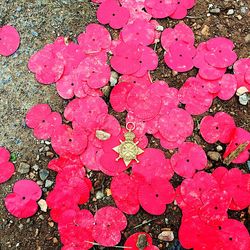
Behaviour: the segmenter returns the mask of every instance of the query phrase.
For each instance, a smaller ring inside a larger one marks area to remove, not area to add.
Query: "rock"
[[[103,198],[104,196],[103,192],[99,191],[97,191],[96,196],[97,201],[98,200]]]
[[[250,98],[250,97],[248,97],[247,93],[242,94],[240,97],[239,95],[239,100],[240,104],[245,105],[247,105]]]
[[[210,9],[209,12],[213,14],[219,14],[220,12],[220,8],[212,8],[214,9]]]
[[[116,85],[118,81],[118,77],[119,77],[117,73],[118,72],[112,71],[111,74],[110,80],[110,84],[111,86],[115,86]]]
[[[220,153],[213,151],[208,151],[208,153],[207,154],[210,159],[214,161],[218,161],[222,158],[221,157]]]
[[[40,206],[41,211],[46,212],[47,212],[47,208],[48,209],[46,201],[44,199],[40,199],[38,202],[39,208]]]
[[[247,88],[243,86],[239,88],[238,87],[236,94],[238,96],[240,96],[248,92],[249,92]]]
[[[48,188],[52,186],[54,182],[50,180],[46,180],[45,183],[45,187]]]
[[[233,15],[235,11],[233,10],[235,9],[229,9],[227,13],[227,15]]]
[[[30,169],[30,165],[24,162],[21,162],[17,170],[17,172],[22,173],[20,174],[25,174],[29,173]]]
[[[248,12],[248,7],[244,6],[243,5],[240,9],[242,14],[247,14]]]
[[[244,38],[246,43],[249,44],[250,42],[250,34],[246,35],[248,36],[244,36],[246,37]]]
[[[247,161],[247,165],[250,172],[250,161]]]
[[[53,158],[54,157],[54,153],[49,151],[47,153],[46,151],[46,156],[50,158]]]
[[[162,241],[173,241],[174,239],[174,235],[173,231],[165,231],[161,232],[158,236],[158,239]]]
[[[107,188],[105,190],[106,196],[108,196],[108,197],[112,195],[111,189]]]
[[[34,169],[36,171],[38,171],[39,167],[38,165],[35,165],[31,168]]]
[[[51,227],[54,227],[54,223],[55,222],[51,221],[49,223],[48,221],[48,225]]]
[[[52,240],[54,244],[58,244],[59,241],[58,240],[55,236]]]
[[[204,25],[201,31],[201,34],[205,36],[209,36],[210,35],[209,31],[209,27],[206,25]]]
[[[39,172],[39,176],[42,181],[46,180],[49,175],[49,171],[45,169],[41,169]]]
[[[221,145],[218,145],[216,148],[217,151],[220,152],[224,149],[223,148]]]

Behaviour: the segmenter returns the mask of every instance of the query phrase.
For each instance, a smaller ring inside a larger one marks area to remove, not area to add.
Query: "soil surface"
[[[5,146],[12,152],[14,161],[17,171],[10,181],[0,186],[0,250],[14,249],[27,250],[55,250],[61,248],[60,240],[57,230],[57,225],[51,221],[48,212],[38,211],[36,215],[28,219],[17,219],[8,214],[4,206],[3,198],[11,191],[16,180],[27,178],[37,181],[43,189],[44,200],[51,189],[56,176],[51,170],[45,182],[40,179],[40,170],[45,169],[49,160],[54,157],[53,152],[48,142],[38,141],[32,136],[32,131],[25,126],[24,119],[27,110],[33,105],[41,102],[50,104],[53,109],[61,113],[67,103],[58,96],[53,85],[47,86],[37,83],[33,74],[28,71],[27,64],[29,57],[36,51],[40,49],[47,43],[51,43],[58,35],[69,36],[73,39],[82,31],[87,24],[96,21],[95,16],[96,5],[91,4],[89,0],[39,0],[35,1],[29,0],[0,0],[0,26],[6,24],[14,25],[21,34],[21,46],[15,54],[9,57],[0,57],[0,145]],[[195,32],[197,44],[214,36],[224,36],[234,40],[239,58],[249,57],[250,46],[249,41],[250,29],[250,0],[197,0],[196,7],[189,12],[188,17],[184,20]],[[122,245],[127,237],[134,232],[142,231],[149,232],[152,236],[156,245],[161,249],[182,249],[178,243],[178,229],[181,217],[181,211],[175,204],[171,204],[163,216],[152,216],[141,210],[136,216],[128,216],[128,225],[120,245]],[[220,111],[225,111],[234,117],[237,125],[250,131],[250,107],[240,105],[236,96],[230,100],[225,102],[216,99],[208,113],[201,116],[194,117],[196,126],[193,136],[188,140],[195,141],[204,147],[205,151],[216,151],[218,144],[209,145],[204,142],[199,134],[198,123],[203,116]],[[86,206],[94,213],[96,209],[107,205],[114,204],[112,197],[107,195],[110,182],[110,178],[101,173],[90,173],[94,188],[90,201]],[[179,88],[188,77],[197,74],[196,69],[190,72],[175,75],[163,62],[163,50],[158,44],[157,49],[159,56],[159,67],[153,74],[153,79],[163,79],[171,86]],[[161,242],[157,237],[163,228],[169,228],[174,231],[175,239],[172,243]],[[249,214],[247,210],[229,214],[232,217],[241,220],[249,228]],[[170,19],[158,21],[165,27],[173,27],[177,22]],[[221,165],[220,161],[216,162],[211,160],[207,172],[212,171],[214,167]],[[150,147],[159,147],[159,141],[150,137]],[[175,176],[171,181],[176,188],[181,181],[181,177]],[[30,166],[29,171],[24,174],[20,173],[24,162]],[[123,125],[125,114],[118,114],[111,111]],[[249,173],[248,164],[236,166]],[[171,157],[172,151],[164,150],[167,157]],[[97,200],[97,193],[105,195]],[[216,8],[218,13],[209,13]],[[96,246],[92,249],[106,249]],[[223,149],[220,153],[221,155],[226,146],[222,145]],[[232,163],[229,168],[234,167]]]

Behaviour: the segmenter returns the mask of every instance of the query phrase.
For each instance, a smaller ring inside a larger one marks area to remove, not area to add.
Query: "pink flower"
[[[162,115],[159,119],[159,127],[160,141],[162,146],[171,149],[175,148],[182,144],[186,139],[187,137],[192,135],[193,130],[194,126],[194,123],[191,116],[188,112],[184,110],[179,108],[176,108],[171,110],[168,114],[164,115]]]
[[[160,215],[164,213],[166,209],[166,204],[168,204],[172,203],[175,197],[175,191],[172,185],[162,177],[156,177],[152,179],[150,183],[145,182],[143,183],[139,186],[138,195],[139,201],[143,209],[147,212],[154,215]]]
[[[202,119],[200,125],[200,132],[204,140],[209,143],[215,143],[219,141],[223,143],[229,143],[231,140],[235,132],[236,126],[234,120],[231,116],[226,113],[222,112],[217,112],[214,117],[210,116],[207,116]]]
[[[82,129],[73,129],[67,125],[60,125],[54,133],[51,139],[51,143],[54,150],[57,154],[61,156],[74,155],[81,155],[84,151],[87,145],[87,137],[86,132]]]
[[[124,27],[121,32],[120,35],[121,36],[123,41],[126,42],[134,42],[138,44],[141,44],[146,46],[151,44],[154,43],[155,35],[155,31],[154,27],[151,23],[146,20],[142,19],[136,19],[134,22],[125,26]]]
[[[200,170],[204,169],[207,165],[207,159],[206,154],[202,148],[202,147],[194,143],[190,142],[185,142],[178,148],[178,152],[174,154],[171,158],[171,164],[175,172],[179,175],[185,178],[189,178],[193,176],[196,170]]]
[[[150,235],[146,233],[142,232],[138,232],[133,234],[128,237],[124,245],[125,247],[130,248],[132,249],[130,250],[140,250],[139,245],[138,247],[138,242],[140,238],[142,235],[146,237],[147,246],[143,249],[148,250],[159,250],[159,248],[153,245],[152,239]]]
[[[8,150],[6,148],[2,147],[0,147],[0,174],[1,172],[0,179],[0,184],[5,182],[11,178],[15,171],[15,168],[13,163],[9,162],[10,158],[10,154]]]
[[[28,65],[29,70],[36,74],[36,77],[37,81],[43,84],[50,84],[55,82],[59,80],[62,76],[64,72],[64,64],[62,60],[58,59],[58,58],[53,51],[53,45],[47,45],[41,50],[32,55],[29,60]]]
[[[93,96],[101,96],[102,92],[101,91],[97,89],[93,89],[88,86],[87,83],[85,76],[83,76],[83,72],[80,72],[80,70],[76,70],[70,74],[63,77],[58,81],[57,80],[56,87],[57,91],[60,96],[65,99],[70,99],[74,97],[75,96],[80,98],[84,97],[88,95]]]
[[[206,42],[207,50],[208,50],[206,54],[205,55],[205,59],[207,63],[211,66],[219,68],[226,68],[230,66],[237,60],[237,56],[235,52],[233,51],[234,45],[232,41],[226,38],[222,37],[219,37],[211,39],[210,40]]]
[[[13,188],[13,193],[8,194],[5,199],[5,205],[8,211],[9,212],[14,216],[20,218],[27,218],[33,216],[36,212],[38,208],[36,201],[40,199],[42,192],[40,188],[34,181],[28,180],[21,180],[17,182],[16,182]]]
[[[152,15],[152,17],[157,18],[164,18],[169,16],[174,13],[177,8],[177,0],[145,0],[145,8],[148,13]]]
[[[115,48],[114,52],[114,56],[112,57],[110,62],[113,69],[119,73],[122,74],[132,74],[136,72],[140,69],[141,65],[140,64],[140,59],[142,55],[142,50],[141,50],[139,45],[134,43],[126,43],[122,42]]]
[[[177,0],[177,7],[173,14],[170,15],[171,18],[176,19],[183,19],[187,14],[187,10],[193,8],[196,3],[196,0]]]
[[[187,80],[180,89],[179,92],[179,99],[181,103],[185,104],[185,108],[189,113],[193,115],[197,115],[201,114],[205,112],[209,109],[212,104],[214,95],[210,93],[207,85],[197,78],[192,77],[187,79]]]
[[[89,249],[93,247],[93,244],[92,244],[88,242],[93,242],[92,229],[93,231],[94,222],[94,218],[90,211],[86,210],[87,209],[77,211],[68,209],[64,212],[62,218],[59,222],[59,224],[58,229],[60,234],[61,240],[64,245],[65,249],[70,249],[71,246],[73,250],[78,248],[83,249]]]
[[[244,58],[235,62],[234,67],[234,74],[237,80],[237,84],[238,88],[242,86],[246,87],[250,93],[250,59],[248,58]]]
[[[85,32],[80,34],[77,39],[79,44],[82,49],[86,54],[90,54],[100,52],[103,50],[105,51],[109,49],[111,45],[111,37],[109,32],[106,28],[101,25],[92,23],[88,25]]]
[[[83,80],[85,80],[87,84],[90,88],[96,89],[100,88],[104,86],[109,82],[110,76],[110,68],[108,64],[106,62],[106,54],[102,52],[96,55],[89,56],[84,59],[80,64],[77,69],[77,70],[81,75],[82,73]]]
[[[144,11],[144,1],[146,0],[120,0],[121,5],[129,10],[130,15],[128,23],[130,23],[138,19],[140,19],[148,21],[150,20],[152,16],[148,13]]]
[[[234,168],[227,171],[223,171],[224,173],[221,178],[219,183],[222,190],[224,190],[229,194],[232,199],[230,206],[230,209],[235,210],[242,210],[246,208],[250,205],[250,189],[248,184],[250,180],[250,174],[243,174],[242,171],[236,168]]]
[[[9,25],[5,25],[5,26],[0,27],[0,55],[7,56],[9,56],[16,52],[20,44],[20,37],[18,32],[14,27]]]
[[[67,120],[72,122],[74,128],[76,126],[81,126],[84,128],[95,126],[97,117],[101,114],[106,114],[108,113],[108,109],[107,105],[103,99],[99,97],[86,96],[85,98],[77,98],[71,101],[66,107],[64,111],[64,115]]]
[[[26,115],[26,122],[27,126],[33,129],[34,135],[36,138],[41,139],[47,139],[51,138],[56,130],[60,127],[62,123],[62,119],[60,114],[56,112],[52,112],[50,106],[46,104],[37,104],[30,109]]]
[[[193,58],[195,57],[196,53],[196,49],[193,45],[185,43],[186,42],[181,41],[177,41],[173,43],[169,46],[169,51],[165,54],[164,59],[167,66],[174,70],[178,72],[186,72],[192,69],[194,65],[193,62]]]
[[[112,194],[112,196],[115,202],[117,207],[122,211],[127,214],[135,214],[139,211],[140,205],[138,197],[138,189],[141,182],[139,177],[135,175],[129,175],[124,173],[120,173],[120,174],[112,178],[111,186],[110,186]]]
[[[168,28],[163,31],[161,37],[161,43],[163,47],[166,51],[168,51],[171,45],[176,42],[179,41],[181,41],[187,43],[191,45],[194,45],[195,37],[194,39],[194,34],[191,28],[184,23],[179,23],[173,28]]]
[[[109,24],[111,27],[115,29],[119,29],[125,26],[129,19],[129,13],[128,9],[120,6],[117,0],[106,0],[102,2],[97,11],[97,17],[98,21],[102,24]]]
[[[120,232],[126,228],[127,224],[127,220],[123,213],[118,209],[114,207],[108,206],[107,206],[98,210],[94,216],[93,238],[94,238],[96,242],[103,246],[107,247],[111,247],[116,245],[116,244],[120,242],[121,238],[121,234]]]

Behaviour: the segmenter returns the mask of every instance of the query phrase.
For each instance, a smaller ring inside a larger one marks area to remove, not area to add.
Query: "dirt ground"
[[[54,110],[62,113],[67,102],[63,101],[56,93],[54,86],[44,86],[36,82],[32,73],[27,70],[27,60],[33,53],[52,41],[59,35],[75,37],[81,32],[88,23],[95,22],[95,6],[88,0],[35,0],[0,0],[0,26],[6,24],[14,25],[21,34],[21,47],[15,54],[8,58],[0,57],[0,145],[8,148],[17,157],[15,164],[17,169],[25,163],[30,165],[29,173],[23,174],[17,172],[11,180],[0,186],[0,250],[14,249],[27,250],[55,250],[61,248],[56,224],[51,221],[48,213],[40,211],[32,218],[18,220],[7,213],[3,201],[4,197],[11,191],[14,182],[19,179],[28,178],[38,181],[44,191],[43,199],[52,187],[45,187],[46,181],[40,181],[39,171],[46,168],[47,163],[53,156],[50,146],[42,142],[38,142],[32,135],[32,131],[25,127],[24,118],[27,111],[32,105],[43,102],[49,103]],[[234,40],[239,57],[250,57],[250,47],[248,35],[250,34],[250,0],[197,0],[197,5],[189,12],[188,16],[184,21],[195,31],[197,44],[215,36],[224,36]],[[152,216],[141,210],[136,216],[128,216],[128,226],[123,236],[122,243],[126,237],[133,233],[141,230],[151,233],[157,246],[161,249],[181,249],[176,240],[181,216],[180,209],[176,205],[171,204],[164,215],[158,217]],[[235,96],[230,101],[224,102],[216,99],[208,113],[212,114],[218,111],[225,111],[234,117],[238,126],[250,130],[250,114],[249,106],[241,106]],[[87,206],[93,213],[97,208],[114,203],[111,197],[105,196],[101,199],[96,199],[96,193],[100,191],[105,193],[105,189],[109,187],[110,178],[100,173],[94,173],[91,178],[94,185],[94,192]],[[197,70],[186,73],[175,75],[163,64],[163,51],[158,44],[157,48],[159,55],[159,67],[153,74],[154,79],[162,79],[168,82],[170,86],[180,87],[188,76],[195,75]],[[157,237],[161,230],[166,227],[172,229],[175,234],[175,241],[167,246],[165,242],[160,242]],[[217,145],[208,145],[200,137],[197,125],[191,140],[203,145],[206,151],[216,151]],[[250,224],[248,211],[244,211],[230,214],[233,218],[237,218],[244,222],[249,229]],[[177,22],[169,19],[159,21],[165,27],[171,27]],[[159,142],[153,138],[150,138],[150,147],[159,147]],[[209,171],[222,163],[211,161],[209,165]],[[55,181],[55,175],[51,170],[46,180]],[[175,187],[180,183],[181,179],[175,176],[172,182]],[[123,123],[125,114],[113,114]],[[247,164],[237,166],[249,172]],[[219,8],[219,13],[210,13],[212,9]],[[164,150],[167,157],[171,157],[171,151]],[[205,115],[195,117],[196,122],[200,120]],[[230,9],[234,9],[232,15],[227,14]],[[140,226],[143,222],[152,221]],[[93,249],[105,249],[99,247]]]

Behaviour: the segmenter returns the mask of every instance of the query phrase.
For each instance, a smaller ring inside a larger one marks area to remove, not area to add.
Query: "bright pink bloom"
[[[232,65],[237,59],[237,54],[233,51],[234,45],[232,41],[226,38],[221,37],[217,37],[217,38],[210,39],[210,40],[206,42],[207,50],[208,50],[205,55],[205,59],[207,63],[211,66],[219,68],[226,68]]]
[[[207,116],[203,118],[200,124],[200,132],[204,140],[209,143],[214,143],[218,141],[222,142],[223,143],[229,143],[232,138],[232,137],[235,132],[236,126],[234,120],[231,116],[226,113],[222,112],[217,112],[214,117],[210,116]]]
[[[115,48],[114,55],[111,59],[110,63],[111,63],[112,68],[116,71],[121,74],[132,74],[136,72],[140,69],[141,65],[140,64],[140,59],[142,55],[142,51],[140,48],[142,47],[137,44],[133,43],[126,43],[122,42]]]
[[[169,51],[165,54],[164,59],[167,66],[174,70],[178,72],[186,72],[192,69],[194,65],[193,62],[193,58],[195,57],[196,53],[196,49],[193,45],[185,43],[184,41],[177,41],[173,43],[169,46]]]
[[[105,50],[105,51],[109,49],[111,45],[111,37],[109,32],[106,28],[101,25],[92,23],[87,26],[85,32],[80,34],[77,39],[79,44],[82,49],[86,54],[90,54],[99,52],[103,50]]]
[[[77,126],[81,126],[84,128],[95,126],[96,124],[97,117],[101,114],[103,114],[108,113],[108,109],[107,105],[103,99],[99,97],[86,96],[85,98],[77,98],[71,101],[66,107],[64,111],[64,115],[67,120],[72,122],[73,123],[73,127]]]
[[[36,212],[38,208],[36,201],[39,200],[42,194],[41,188],[33,181],[29,180],[21,180],[17,182],[16,182],[13,188],[13,193],[8,194],[5,199],[5,205],[8,211],[14,216],[20,218],[27,218],[34,215]]]
[[[196,0],[177,0],[177,4],[178,4],[176,9],[173,14],[170,15],[171,18],[176,19],[183,19],[187,14],[187,10],[193,8],[196,3]]]
[[[138,77],[143,77],[147,72],[151,70],[155,70],[157,68],[158,64],[158,57],[155,51],[152,49],[146,46],[142,46],[140,49],[142,52],[139,62],[140,63],[140,67],[138,71],[132,74],[135,76]]]
[[[26,122],[27,126],[33,129],[34,135],[36,138],[41,139],[47,139],[51,138],[56,130],[60,127],[62,123],[62,119],[60,114],[56,112],[52,112],[50,106],[47,104],[37,104],[30,109],[26,115]]]
[[[152,16],[148,13],[144,11],[144,1],[146,0],[120,0],[121,5],[129,10],[130,15],[128,23],[130,23],[138,19],[140,19],[148,21],[150,20]]]
[[[152,84],[152,80],[149,72],[143,76],[139,77],[138,77],[131,75],[122,75],[119,79],[119,83],[121,82],[125,82],[132,83],[134,85],[144,85],[142,86],[146,85],[148,86]]]
[[[155,177],[150,180],[150,184],[149,182],[144,182],[139,185],[138,195],[139,201],[143,209],[147,212],[154,215],[159,215],[164,213],[166,209],[166,204],[170,204],[174,200],[175,196],[175,191],[172,185],[162,177]]]
[[[250,179],[250,174],[243,174],[242,171],[236,168],[234,168],[225,173],[221,179],[220,184],[221,189],[225,190],[230,196],[232,199],[232,204],[236,205],[233,207],[230,206],[230,209],[237,210],[242,210],[246,208],[250,205],[250,189],[249,185]]]
[[[185,142],[178,148],[178,152],[173,155],[171,159],[171,164],[175,172],[179,175],[186,178],[189,178],[193,176],[196,170],[200,170],[204,169],[207,165],[207,159],[206,154],[202,148],[202,147],[194,143],[190,142]]]
[[[170,160],[165,158],[164,154],[161,150],[152,148],[148,148],[144,150],[144,153],[138,156],[139,163],[133,165],[132,167],[132,171],[133,175],[138,176],[141,178],[143,178],[146,182],[150,184],[153,179],[158,178],[162,178],[165,180],[170,180],[172,177],[174,173],[170,163]]]
[[[191,28],[184,23],[179,23],[173,28],[168,28],[163,31],[161,37],[161,43],[163,47],[166,51],[168,51],[171,45],[176,42],[179,41],[181,41],[187,43],[191,45],[194,45],[195,37],[194,39],[194,34]]]
[[[29,70],[36,74],[36,77],[37,81],[43,84],[49,84],[53,83],[57,81],[62,77],[64,70],[64,64],[62,60],[58,59],[58,58],[53,51],[53,45],[47,45],[41,50],[32,55],[29,60],[28,65]]]
[[[228,210],[231,199],[231,198],[227,191],[214,188],[216,189],[212,189],[206,190],[202,193],[201,198],[203,204],[200,209],[199,214],[200,218],[206,223],[212,226],[216,226],[220,225],[220,223],[228,218],[227,210]]]
[[[56,87],[57,91],[60,96],[65,99],[70,99],[74,97],[75,96],[81,98],[82,98],[88,95],[93,96],[101,96],[102,92],[101,91],[97,89],[93,89],[88,86],[87,83],[85,76],[83,76],[83,73],[79,70],[75,70],[70,74],[63,77],[58,81],[57,80]]]
[[[126,228],[127,224],[127,220],[124,214],[118,209],[114,207],[108,206],[107,206],[98,210],[95,215],[94,218],[93,236],[96,242],[103,246],[109,247],[114,246],[121,241],[121,234],[120,232]]]
[[[242,86],[245,86],[248,90],[250,93],[250,58],[242,58],[244,59],[239,59],[239,60],[235,62],[234,67],[234,75],[236,76],[238,88]]]
[[[81,75],[82,73],[83,80],[85,80],[87,84],[90,88],[96,89],[100,88],[104,86],[109,82],[110,76],[110,67],[106,62],[106,53],[102,52],[103,53],[99,53],[96,55],[89,56],[84,59],[79,65],[77,69],[77,70]]]
[[[60,234],[61,240],[64,245],[70,249],[69,247],[72,247],[74,249],[78,249],[78,248],[86,250],[91,248],[94,246],[88,242],[93,242],[92,230],[94,225],[94,218],[90,211],[86,210],[81,210],[77,211],[73,210],[67,210],[63,213],[62,218],[59,222],[59,224],[58,229]]]
[[[161,104],[161,99],[154,93],[153,88],[154,87],[140,86],[135,86],[129,93],[127,97],[127,101],[128,111],[133,112],[136,117],[143,120],[149,120],[155,117],[159,114],[161,108],[162,102]]]
[[[191,77],[187,79],[187,80],[180,89],[179,92],[179,99],[181,103],[185,104],[185,108],[189,113],[193,115],[197,115],[201,114],[205,112],[209,109],[212,104],[213,100],[213,94],[210,93],[207,85],[205,84],[200,80],[197,78]]]
[[[142,232],[138,232],[133,234],[128,237],[124,245],[126,247],[131,249],[132,250],[140,250],[137,243],[138,243],[139,237],[142,235],[146,236],[147,244],[147,246],[143,249],[146,250],[159,250],[159,248],[153,245],[152,239],[150,235],[146,233]]]
[[[187,137],[192,135],[193,130],[194,126],[194,123],[191,116],[188,112],[184,110],[179,108],[176,108],[171,110],[168,114],[164,115],[162,115],[159,119],[159,131],[160,135],[170,142],[177,142],[180,144],[185,141]]]
[[[133,175],[128,175],[124,173],[120,173],[119,175],[112,178],[111,187],[112,196],[118,208],[122,211],[127,214],[135,214],[139,211],[140,205],[138,197],[138,189],[140,184],[140,180],[137,176]]]
[[[112,28],[117,29],[119,29],[125,26],[129,19],[130,14],[129,13],[128,9],[120,6],[118,1],[114,0],[106,0],[102,2],[97,11],[97,17],[98,21],[102,24],[109,24]]]
[[[147,12],[153,16],[151,17],[158,18],[164,18],[169,16],[174,13],[177,8],[177,0],[145,0],[145,7]]]
[[[54,150],[57,154],[61,156],[74,155],[81,155],[84,151],[87,145],[87,137],[86,132],[82,129],[73,129],[67,125],[62,125],[59,127],[57,127],[57,129],[54,133],[51,139],[51,143]]]
[[[138,44],[141,44],[145,46],[149,45],[153,43],[154,43],[155,35],[155,31],[154,27],[151,23],[146,20],[140,19],[136,19],[133,23],[126,25],[122,30],[120,34],[124,42],[134,42]]]
[[[10,179],[13,174],[14,174],[15,170],[14,164],[8,161],[10,160],[10,155],[9,151],[5,148],[4,147],[0,147],[0,184],[5,182]]]
[[[14,27],[9,25],[5,25],[5,26],[0,27],[0,55],[7,56],[9,56],[16,52],[20,44],[20,37],[18,32]]]

